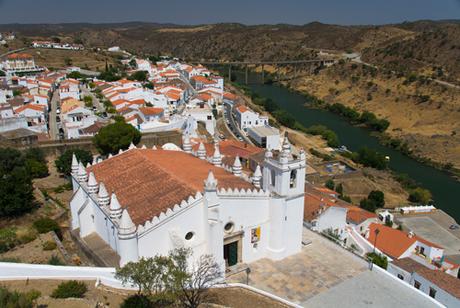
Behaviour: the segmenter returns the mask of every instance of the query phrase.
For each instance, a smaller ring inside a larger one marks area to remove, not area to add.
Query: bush
[[[53,250],[57,248],[57,244],[53,241],[46,241],[43,245],[43,250],[48,251]]]
[[[139,294],[135,294],[128,297],[124,300],[120,306],[120,308],[145,308],[154,307],[154,305],[152,301],[147,296]]]
[[[332,179],[328,179],[325,184],[325,187],[329,189],[334,190],[335,186],[334,181]]]
[[[63,266],[66,265],[58,256],[54,255],[53,255],[49,258],[48,263],[50,265],[59,266]]]
[[[69,281],[60,283],[56,289],[55,289],[51,295],[51,297],[56,298],[83,298],[85,293],[87,292],[87,287],[85,283],[73,280]]]
[[[0,307],[23,308],[32,308],[33,306],[33,300],[36,295],[38,291],[34,291],[34,293],[29,296],[27,294],[18,292],[16,291],[10,291],[4,287],[0,287]]]
[[[321,135],[323,139],[327,141],[328,146],[333,147],[337,147],[340,145],[338,136],[337,136],[335,132],[322,125],[314,125],[307,128],[304,128],[303,131],[304,132],[308,134],[315,135]]]
[[[430,191],[426,189],[419,187],[418,187],[410,191],[409,198],[408,198],[410,202],[412,202],[422,204],[428,204],[432,199],[432,195]]]
[[[386,256],[380,254],[374,253],[368,253],[367,256],[370,261],[375,264],[384,269],[387,269],[388,264],[388,260]]]
[[[51,231],[53,231],[57,234],[60,239],[61,237],[61,232],[59,224],[54,220],[50,218],[44,217],[46,218],[40,218],[33,223],[33,225],[39,233],[44,234],[42,233],[47,233]]]
[[[353,153],[351,156],[352,160],[365,166],[368,167],[377,168],[375,169],[383,170],[387,168],[387,163],[388,163],[384,155],[383,155],[372,149],[370,149],[366,147],[360,149],[357,153]]]
[[[4,229],[0,229],[0,253],[6,252],[7,251],[11,249],[17,245],[19,241],[18,241],[15,228],[2,228]]]

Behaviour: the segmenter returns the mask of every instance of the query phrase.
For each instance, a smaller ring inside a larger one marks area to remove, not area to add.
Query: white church
[[[267,151],[262,166],[258,166],[254,173],[248,176],[243,173],[240,160],[237,156],[233,166],[223,166],[218,143],[214,144],[215,149],[212,157],[192,154],[189,139],[185,137],[182,149],[174,145],[165,146],[161,149],[152,149],[131,147],[105,160],[84,167],[74,156],[72,164],[72,180],[74,193],[70,203],[72,220],[71,227],[81,238],[97,235],[119,256],[120,266],[143,257],[150,257],[160,254],[165,254],[177,247],[191,247],[194,257],[204,254],[212,254],[223,270],[242,262],[250,262],[263,258],[278,260],[299,252],[301,248],[303,220],[305,171],[306,163],[305,154],[302,149],[297,156],[293,155],[286,136],[280,152],[274,153]]]

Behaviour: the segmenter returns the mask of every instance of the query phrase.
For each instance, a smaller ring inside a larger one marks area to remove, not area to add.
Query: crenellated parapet
[[[158,215],[153,217],[152,219],[147,221],[143,224],[138,225],[137,229],[139,236],[145,233],[154,228],[160,224],[166,221],[189,208],[201,202],[202,202],[203,196],[201,192],[197,192],[194,196],[189,196],[186,200],[182,200],[180,204],[175,204],[172,208],[168,208],[167,210],[162,212]]]

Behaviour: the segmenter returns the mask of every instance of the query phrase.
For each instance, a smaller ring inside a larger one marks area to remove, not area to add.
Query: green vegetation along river
[[[434,205],[438,208],[443,210],[451,216],[458,222],[460,222],[460,202],[456,194],[460,192],[460,182],[457,181],[448,174],[432,167],[423,164],[409,157],[394,149],[384,146],[380,144],[378,138],[371,135],[371,131],[364,128],[353,126],[340,116],[325,110],[308,108],[308,101],[306,97],[300,94],[274,84],[261,84],[259,74],[251,73],[249,76],[249,82],[248,87],[255,93],[263,97],[272,99],[280,106],[292,115],[298,121],[306,127],[318,124],[324,125],[336,132],[342,144],[352,151],[356,151],[365,146],[376,150],[381,153],[390,157],[389,167],[393,170],[399,173],[404,173],[408,175],[423,187],[429,189],[432,193],[434,201]],[[236,73],[237,82],[244,84],[244,73]]]

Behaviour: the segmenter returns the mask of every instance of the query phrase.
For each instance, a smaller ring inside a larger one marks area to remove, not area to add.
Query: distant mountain
[[[460,20],[427,21],[420,21],[378,26],[349,26],[333,25],[314,22],[303,25],[260,25],[250,26],[234,23],[228,23],[192,26],[139,22],[99,24],[81,23],[57,24],[18,24],[0,25],[0,31],[14,31],[20,36],[24,36],[30,39],[58,36],[63,41],[82,41],[85,45],[95,47],[106,47],[116,45],[128,50],[144,54],[171,54],[182,58],[198,60],[204,59],[241,60],[305,59],[313,57],[316,53],[311,49],[319,49],[362,52],[365,61],[395,69],[404,70],[418,69],[422,66],[442,67],[446,74],[454,78],[460,78]]]

